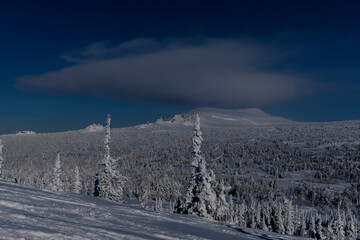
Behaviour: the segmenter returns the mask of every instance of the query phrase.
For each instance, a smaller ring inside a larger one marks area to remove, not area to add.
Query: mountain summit
[[[188,125],[193,125],[194,117],[194,113],[198,113],[200,117],[202,126],[211,127],[240,127],[263,126],[268,125],[287,124],[294,123],[293,121],[280,117],[270,115],[263,111],[257,108],[237,109],[229,109],[207,108],[198,108],[183,114],[179,114],[174,116],[169,122],[173,124]]]

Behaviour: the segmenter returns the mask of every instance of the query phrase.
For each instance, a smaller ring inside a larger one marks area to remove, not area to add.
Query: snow
[[[266,126],[280,124],[290,124],[294,122],[287,119],[275,116],[270,115],[257,108],[239,109],[228,109],[206,108],[199,108],[191,111],[187,113],[175,115],[168,123],[171,124],[179,124],[187,126],[193,125],[194,117],[194,113],[198,113],[202,121],[202,125],[208,127],[245,127],[262,126]]]
[[[18,131],[12,134],[15,135],[32,135],[37,133],[34,131]]]
[[[221,223],[191,215],[183,215],[164,212],[159,213],[154,211],[141,209],[138,201],[127,199],[127,203],[117,203],[105,199],[71,193],[57,193],[0,181],[0,239],[119,239],[162,239],[166,240],[181,239],[241,239],[245,240],[268,239],[302,239],[258,230],[242,228],[235,226]]]
[[[105,128],[105,127],[100,124],[97,124],[93,123],[95,124],[90,125],[84,129],[83,128],[83,132],[104,132]]]

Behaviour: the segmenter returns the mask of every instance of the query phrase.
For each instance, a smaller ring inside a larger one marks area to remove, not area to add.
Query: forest
[[[201,126],[201,118],[194,116],[191,124],[178,125],[161,119],[156,122],[128,128],[110,129],[110,116],[105,127],[97,125],[82,130],[59,133],[25,134],[1,135],[0,153],[1,177],[8,181],[54,191],[66,191],[108,198],[115,201],[124,202],[129,198],[136,198],[141,202],[141,207],[160,211],[169,211],[175,214],[193,214],[240,226],[317,239],[357,239],[358,234],[360,177],[360,121],[331,122],[321,123],[292,123],[250,127],[237,127]]]

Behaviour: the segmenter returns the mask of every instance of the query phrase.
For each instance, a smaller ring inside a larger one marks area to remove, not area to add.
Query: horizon
[[[356,11],[360,6],[359,2],[328,1],[324,3],[308,1],[279,1],[271,2],[258,0],[250,2],[227,1],[195,2],[185,1],[168,3],[163,1],[127,3],[109,0],[100,3],[96,1],[38,1],[34,4],[27,1],[18,0],[10,2],[0,2],[0,28],[2,32],[0,43],[0,134],[26,130],[38,132],[60,132],[84,128],[94,123],[104,124],[107,113],[112,114],[114,128],[133,126],[182,113],[201,107],[210,107],[231,109],[248,108],[259,108],[269,114],[300,122],[314,122],[360,120],[360,86],[359,49],[360,32],[358,26],[360,18]]]
[[[254,109],[259,110],[273,117],[278,117],[286,119],[284,120],[289,120],[295,123],[326,123],[337,122],[354,121],[359,120],[360,122],[360,119],[346,120],[323,121],[298,121],[291,119],[278,115],[272,115],[260,108],[255,107],[243,108],[225,108],[205,107],[197,107],[199,108],[190,109],[189,111],[185,112],[180,112],[170,116],[160,116],[151,121],[147,121],[138,123],[133,125],[129,125],[113,126],[113,122],[111,125],[111,128],[114,129],[133,127],[149,123],[155,123],[158,119],[162,118],[165,121],[170,121],[176,115],[178,115],[190,113],[195,111],[197,112],[201,112],[196,110],[212,109],[213,110],[227,110],[231,111],[246,110],[252,110]],[[7,135],[22,132],[33,132],[37,134],[56,133],[61,133],[71,131],[76,131],[85,129],[90,126],[93,125],[98,125],[105,126],[106,124],[106,116],[109,114],[106,114],[103,121],[101,122],[93,122],[85,126],[83,126],[79,128],[70,129],[66,129],[58,131],[42,132],[36,131],[33,129],[21,129],[16,131],[0,133],[0,135]],[[113,116],[109,113],[111,117],[111,121],[114,122]]]

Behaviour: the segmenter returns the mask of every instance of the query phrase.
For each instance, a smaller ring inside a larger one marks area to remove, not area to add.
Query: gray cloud
[[[150,39],[136,39],[111,48],[105,43],[96,43],[78,52],[64,55],[63,58],[77,64],[54,72],[48,72],[38,76],[26,76],[18,79],[18,85],[22,88],[57,93],[82,93],[100,96],[116,96],[147,100],[178,101],[178,102],[222,106],[251,106],[267,104],[292,98],[304,93],[308,81],[294,75],[278,71],[268,71],[286,59],[286,55],[278,53],[263,45],[251,43],[243,40],[219,39],[203,39],[194,41],[170,40],[160,42]]]

